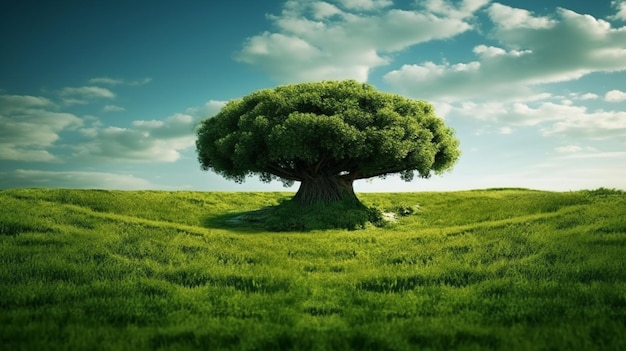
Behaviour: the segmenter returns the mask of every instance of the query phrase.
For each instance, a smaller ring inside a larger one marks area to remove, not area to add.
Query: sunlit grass
[[[608,189],[562,193],[509,189],[440,193],[363,194],[359,196],[366,205],[386,210],[409,209],[413,211],[382,228],[371,226],[355,231],[340,230],[274,233],[240,226],[228,226],[228,217],[276,204],[292,195],[285,193],[130,192],[26,189],[0,191],[0,341],[6,349],[334,349],[409,350],[413,349],[626,350],[626,194]]]

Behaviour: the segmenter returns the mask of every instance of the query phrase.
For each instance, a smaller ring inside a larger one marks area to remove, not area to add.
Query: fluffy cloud
[[[578,106],[567,100],[558,103],[549,101],[530,102],[493,102],[483,103],[469,102],[449,104],[445,104],[446,114],[457,118],[478,120],[487,123],[492,123],[500,126],[500,134],[504,131],[512,132],[512,128],[537,127],[543,136],[550,136],[557,135],[573,140],[587,139],[591,140],[603,140],[613,138],[617,140],[626,140],[626,112],[618,111],[606,111],[602,110],[592,111],[583,106]]]
[[[62,89],[60,93],[66,104],[85,104],[92,100],[97,99],[111,99],[115,98],[115,94],[110,90],[105,88],[94,86],[85,86],[81,87],[67,87]]]
[[[195,145],[195,129],[200,119],[215,116],[225,104],[225,101],[210,100],[201,107],[190,108],[184,113],[178,113],[162,120],[134,120],[129,127],[103,126],[98,120],[92,126],[79,130],[86,140],[74,146],[75,156],[82,159],[105,159],[110,161],[170,162],[174,162],[180,159],[182,151]]]
[[[48,171],[38,170],[19,169],[9,172],[0,172],[0,188],[27,187],[83,188],[88,189],[107,189],[130,190],[153,189],[155,185],[146,180],[130,175],[101,172],[61,171]]]
[[[96,78],[92,78],[87,81],[91,84],[95,84],[116,85],[125,84],[124,80],[106,77],[98,77]]]
[[[103,109],[106,112],[116,112],[123,111],[126,110],[122,107],[115,105],[105,105]]]
[[[612,90],[608,92],[607,92],[605,96],[605,101],[610,102],[618,102],[625,101],[626,99],[626,92],[624,92],[617,90]]]
[[[235,55],[238,61],[257,66],[279,81],[299,81],[352,78],[366,82],[370,70],[376,67],[388,64],[391,59],[386,55],[399,51],[416,44],[438,39],[450,38],[473,28],[467,20],[479,8],[485,5],[490,0],[466,0],[454,6],[440,0],[433,0],[426,3],[422,9],[409,10],[385,9],[390,5],[390,1],[341,0],[333,4],[318,1],[308,2],[287,1],[281,14],[276,16],[269,16],[277,28],[277,32],[265,32],[247,39],[242,50]],[[375,11],[375,15],[365,14],[355,10],[364,10]]]
[[[586,93],[578,97],[582,100],[594,100],[599,98],[600,97],[596,94],[590,93]]]
[[[60,95],[63,101],[67,105],[84,105],[94,101],[94,100],[109,99],[109,100],[114,99],[117,95],[111,90],[97,85],[117,86],[120,85],[133,86],[137,86],[150,83],[152,79],[148,77],[140,80],[131,81],[117,78],[103,77],[96,77],[88,80],[89,86],[75,87],[66,87],[60,90]],[[107,105],[103,108],[105,112],[118,111],[124,110],[124,108],[113,105]]]
[[[98,77],[89,79],[89,84],[100,84],[113,86],[120,85],[126,85],[135,86],[142,85],[150,83],[152,79],[148,77],[140,80],[130,81],[122,79],[117,78],[101,77]]]
[[[491,0],[466,0],[461,2],[455,6],[447,0],[426,0],[424,6],[427,10],[432,13],[440,16],[447,17],[464,19],[473,16],[474,12],[488,4]]]
[[[42,97],[37,96],[19,95],[0,95],[0,113],[8,113],[21,110],[25,110],[35,108],[50,107],[54,105],[49,99]]]
[[[489,7],[488,13],[495,26],[491,35],[501,43],[503,47],[479,45],[474,48],[474,53],[477,57],[476,61],[452,64],[445,62],[441,64],[430,62],[404,65],[398,70],[392,71],[385,75],[385,80],[399,91],[415,97],[452,101],[471,98],[512,97],[532,93],[532,86],[576,79],[593,72],[610,72],[626,70],[626,52],[623,45],[626,40],[626,27],[614,29],[608,22],[564,9],[558,9],[557,20],[544,17],[534,17],[527,11],[513,8],[499,4],[494,4]]]
[[[614,15],[610,17],[610,19],[626,21],[626,1],[624,0],[613,0],[611,3],[613,7],[617,8],[617,13]]]
[[[202,119],[216,115],[228,101],[210,100],[200,107],[187,108],[186,113],[193,116],[197,119]]]
[[[0,95],[0,160],[51,162],[59,159],[49,151],[59,139],[59,135],[62,131],[75,129],[82,125],[82,120],[72,114],[50,111],[54,104],[44,97],[8,95]]]
[[[346,9],[351,10],[372,10],[387,7],[394,3],[390,0],[338,0],[339,4]]]
[[[0,160],[31,162],[64,162],[100,160],[116,161],[173,162],[181,158],[181,152],[195,145],[195,129],[199,120],[215,115],[225,105],[225,101],[210,100],[202,106],[187,109],[186,113],[178,113],[162,120],[135,120],[125,127],[106,126],[95,116],[80,118],[73,114],[65,112],[57,112],[58,106],[45,97],[21,95],[0,95]],[[99,90],[86,89],[70,90],[66,89],[67,94],[94,92]],[[104,111],[120,111],[124,108],[114,105],[105,105]],[[61,133],[66,133],[68,140],[61,140]],[[55,149],[65,152],[55,154]]]
[[[549,28],[555,25],[555,21],[547,17],[536,17],[530,12],[526,10],[514,8],[497,3],[493,3],[488,10],[488,14],[494,23],[501,28],[506,30],[511,29],[527,28],[534,29],[542,29]]]
[[[132,123],[131,127],[125,128],[112,126],[104,127],[98,126],[80,129],[82,134],[87,140],[78,144],[74,147],[76,157],[85,159],[102,158],[114,161],[168,162],[177,161],[181,156],[180,151],[193,146],[195,142],[195,120],[191,115],[177,114],[162,120],[139,120]]]
[[[161,139],[173,139],[181,137],[186,137],[192,134],[193,136],[195,129],[195,121],[193,117],[189,115],[179,113],[171,116],[163,120],[157,120],[145,121],[141,120],[132,122],[132,126],[143,133],[147,133],[153,137]]]
[[[622,140],[622,144],[626,139],[626,112],[602,111],[589,112],[584,109],[579,108],[572,111],[573,115],[565,115],[552,125],[541,129],[543,135],[548,136],[556,134],[566,135],[571,138],[588,138],[597,140],[601,140],[613,138],[617,141]]]

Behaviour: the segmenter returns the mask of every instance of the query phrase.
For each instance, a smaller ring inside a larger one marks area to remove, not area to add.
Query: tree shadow
[[[386,222],[381,211],[373,207],[355,206],[353,202],[344,202],[340,201],[329,204],[321,204],[309,206],[302,206],[291,201],[285,201],[277,205],[265,207],[257,210],[225,213],[208,217],[203,221],[205,227],[230,230],[235,230],[241,232],[308,232],[316,230],[333,230],[337,229],[356,230],[363,229],[372,225],[379,227],[385,226]]]
[[[265,224],[263,222],[263,218],[262,213],[271,209],[271,207],[266,207],[256,210],[231,212],[205,217],[202,223],[204,227],[250,233],[261,232],[267,231]]]

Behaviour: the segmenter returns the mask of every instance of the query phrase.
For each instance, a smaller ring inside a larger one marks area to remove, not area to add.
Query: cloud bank
[[[100,189],[132,190],[149,189],[153,189],[158,186],[146,180],[132,175],[103,172],[67,171],[49,171],[25,169],[19,169],[9,172],[0,172],[0,188],[11,188],[15,187],[36,188],[42,187],[49,188],[67,188]]]
[[[501,43],[502,47],[478,45],[473,50],[477,60],[452,64],[445,62],[441,63],[427,62],[403,65],[400,69],[385,74],[385,80],[397,90],[413,97],[451,101],[470,99],[507,98],[530,94],[533,86],[544,84],[574,80],[594,72],[613,72],[626,70],[626,27],[614,28],[606,21],[559,8],[555,18],[533,16],[530,12],[495,3],[490,6],[487,11],[494,26],[491,36]]]
[[[389,64],[393,60],[391,55],[414,45],[434,40],[450,38],[473,28],[469,20],[477,10],[487,4],[490,0],[464,0],[455,5],[439,0],[426,1],[421,8],[403,9],[388,9],[392,1],[341,0],[333,2],[311,1],[287,1],[279,15],[272,15],[268,17],[276,28],[275,32],[268,31],[248,38],[244,44],[242,50],[235,55],[236,60],[256,66],[278,81],[285,82],[351,78],[366,82],[371,69]]]
[[[55,162],[60,160],[52,152],[60,138],[60,132],[75,130],[83,124],[83,120],[71,113],[53,111],[55,105],[47,98],[35,96],[5,95],[0,95],[0,160],[5,160],[25,162]]]

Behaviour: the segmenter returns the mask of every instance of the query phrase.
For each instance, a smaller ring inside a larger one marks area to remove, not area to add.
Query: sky
[[[506,187],[517,187],[556,191],[604,188],[626,189],[626,0],[343,0],[185,1],[163,0],[105,1],[87,0],[42,1],[24,0],[0,4],[0,188],[30,187],[141,190],[241,191],[296,191],[298,185],[285,189],[280,182],[264,183],[253,177],[241,185],[200,169],[195,150],[195,129],[201,120],[215,115],[228,100],[240,98],[254,91],[284,84],[326,80],[354,79],[374,85],[378,89],[433,103],[439,116],[457,132],[463,154],[451,172],[406,183],[396,176],[356,181],[356,192],[445,191]]]

